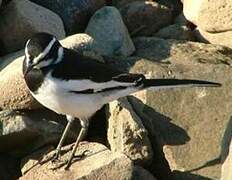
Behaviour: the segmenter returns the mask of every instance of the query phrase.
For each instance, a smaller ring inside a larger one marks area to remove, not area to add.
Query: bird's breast
[[[24,75],[24,78],[27,85],[30,90],[31,91],[35,93],[36,93],[36,92],[42,84],[44,80],[44,75],[42,71],[38,69],[32,69],[31,71]]]

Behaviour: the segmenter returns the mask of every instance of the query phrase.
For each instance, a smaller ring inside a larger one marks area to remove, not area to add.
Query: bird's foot
[[[71,163],[85,158],[91,153],[89,150],[87,150],[78,155],[74,156],[72,160],[70,162],[70,159],[55,161],[53,163],[53,167],[50,169],[55,170],[62,168],[63,166],[65,170],[68,170],[71,165]]]
[[[40,162],[40,164],[44,164],[50,161],[54,162],[59,160],[60,154],[56,149],[55,152],[53,152],[44,157]]]

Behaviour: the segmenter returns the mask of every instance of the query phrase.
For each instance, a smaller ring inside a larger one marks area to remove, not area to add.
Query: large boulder
[[[94,179],[111,180],[116,179],[120,180],[127,179],[132,179],[138,180],[142,177],[145,177],[149,180],[155,180],[155,178],[147,171],[140,167],[134,167],[132,161],[124,155],[120,153],[113,153],[104,146],[100,144],[96,143],[92,143],[82,142],[79,146],[76,154],[81,154],[86,151],[90,151],[90,153],[86,155],[86,157],[77,161],[74,160],[70,167],[69,171],[65,171],[62,167],[54,170],[51,170],[57,167],[56,163],[55,165],[50,162],[45,163],[41,165],[34,159],[38,159],[42,155],[35,154],[26,158],[22,162],[22,171],[24,175],[19,180],[39,179],[38,180],[66,179],[83,179],[90,180]],[[65,152],[63,156],[62,154],[61,160],[65,160],[69,157],[69,153]],[[45,153],[45,157],[40,161],[42,162],[50,155]],[[64,152],[65,151],[71,147],[69,146],[64,147]]]
[[[103,8],[102,8],[95,13],[90,20],[90,21],[86,29],[85,33],[89,34],[95,41],[95,43],[92,50],[93,50],[103,55],[119,55],[128,56],[132,54],[135,50],[134,46],[126,27],[124,24],[119,11],[116,8],[107,6]]]
[[[199,1],[193,0],[184,0],[184,11],[183,9],[184,14],[188,20],[194,23],[198,28],[196,32],[199,41],[204,42],[208,42],[214,44],[218,44],[230,47],[231,48],[232,41],[231,37],[232,31],[231,32],[232,27],[232,23],[231,20],[232,16],[231,14],[232,6],[232,2],[228,0],[213,1],[203,0]]]
[[[133,2],[128,4],[119,9],[121,13],[126,26],[131,35],[136,36],[147,36],[152,35],[160,29],[172,23],[172,10],[167,7],[163,5],[158,4],[157,2],[148,1],[142,2],[144,1],[135,1]]]
[[[0,112],[0,138],[1,142],[0,151],[2,153],[6,153],[11,154],[16,157],[22,157],[29,153],[30,153],[43,146],[47,144],[51,144],[56,145],[60,138],[66,125],[67,121],[65,116],[62,116],[48,110],[43,109],[39,110],[36,110],[24,112],[8,111],[4,111]],[[78,132],[80,127],[78,123],[74,123],[73,127],[77,127],[71,129],[67,137],[66,142],[70,142],[75,140]]]
[[[185,17],[203,30],[209,32],[220,32],[231,31],[232,25],[232,20],[231,22],[232,14],[231,16],[232,6],[232,2],[229,0],[212,1],[206,0],[184,0],[183,3],[183,10]]]
[[[128,69],[132,72],[141,73],[145,74],[148,78],[183,78],[200,79],[214,81],[222,83],[222,88],[200,88],[184,89],[148,91],[142,96],[143,104],[138,98],[131,98],[132,106],[141,119],[147,119],[151,121],[153,125],[153,132],[159,141],[172,170],[180,171],[176,175],[178,179],[197,176],[200,176],[215,179],[220,178],[220,163],[213,163],[220,155],[222,138],[232,111],[231,93],[230,92],[232,87],[231,78],[232,50],[229,48],[208,44],[171,40],[166,40],[155,38],[136,38],[134,42],[137,50],[135,55],[138,56],[111,62],[113,66],[117,66],[124,70]]]
[[[223,138],[222,148],[221,155],[221,160],[223,163],[221,171],[221,180],[231,180],[232,178],[232,170],[231,172],[232,166],[232,115],[225,131]]]
[[[211,33],[203,30],[199,28],[198,28],[194,30],[194,33],[197,40],[201,42],[215,44],[222,45],[232,48],[232,31],[228,31],[215,33]]]
[[[136,163],[139,164],[148,164],[152,159],[153,153],[150,141],[148,137],[148,133],[144,127],[140,118],[134,111],[132,107],[129,103],[126,97],[125,98],[121,98],[117,101],[112,101],[114,102],[109,103],[109,111],[108,128],[108,132],[107,134],[110,147],[113,152],[120,152],[124,154]]]
[[[4,51],[2,52],[7,53],[12,52],[21,49],[24,45],[29,37],[37,32],[47,32],[57,36],[57,38],[61,39],[65,37],[65,33],[63,23],[59,16],[51,11],[33,3],[27,0],[12,0],[3,10],[1,13],[0,30],[1,44],[3,45]]]
[[[174,25],[170,25],[161,29],[156,33],[155,32],[154,36],[165,39],[170,39],[185,40],[194,41],[195,39],[195,38],[194,34],[192,30],[186,26],[181,25],[177,24],[172,24]]]
[[[51,0],[47,1],[41,0],[31,0],[31,1],[36,3],[51,10],[57,14],[61,17],[64,23],[65,29],[68,35],[70,35],[76,33],[83,33],[91,17],[95,12],[106,4],[106,0]]]

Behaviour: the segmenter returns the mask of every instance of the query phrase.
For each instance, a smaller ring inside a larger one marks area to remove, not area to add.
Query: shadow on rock
[[[145,167],[151,172],[159,179],[173,179],[173,175],[171,171],[168,163],[163,152],[163,145],[167,144],[172,145],[178,145],[185,144],[188,140],[189,142],[190,138],[187,133],[184,129],[172,123],[170,118],[156,111],[152,108],[146,105],[140,100],[137,98],[133,96],[129,96],[127,100],[131,103],[133,108],[137,114],[141,119],[142,120],[145,127],[148,131],[149,138],[152,144],[153,152],[155,157],[154,157],[152,162],[150,166]]]

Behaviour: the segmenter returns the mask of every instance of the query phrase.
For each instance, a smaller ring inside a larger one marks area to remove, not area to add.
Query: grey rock
[[[146,180],[144,179],[149,180],[156,180],[156,178],[149,172],[140,166],[135,166],[133,172],[133,180]]]
[[[22,50],[12,53],[6,55],[2,57],[0,57],[0,71],[5,68],[5,67],[16,59],[22,56],[24,56],[24,50]]]
[[[176,179],[180,179],[180,175],[183,179],[188,179],[189,175],[196,178],[199,176],[203,178],[219,179],[221,172],[221,166],[220,162],[214,163],[221,154],[221,143],[224,132],[231,117],[232,107],[231,95],[232,82],[231,84],[232,68],[232,50],[222,46],[192,42],[170,40],[166,40],[155,38],[138,38],[134,40],[137,51],[134,55],[138,56],[112,62],[112,66],[117,66],[123,69],[127,69],[134,73],[144,73],[147,77],[162,78],[183,78],[200,79],[214,81],[222,83],[222,87],[218,88],[204,88],[159,90],[155,92],[151,91],[146,91],[142,97],[129,99],[131,104],[138,116],[146,122],[147,118],[153,125],[153,130],[151,131],[160,142],[160,148],[163,149],[171,169],[180,172],[176,175]]]
[[[131,55],[134,51],[135,49],[133,43],[123,22],[121,18],[121,16],[119,12],[116,8],[107,6],[107,7],[102,8],[95,13],[92,17],[89,23],[85,32],[86,33],[90,35],[95,41],[93,48],[93,50],[98,52],[103,55],[120,55],[127,56]]]
[[[29,37],[31,37],[34,33],[39,32],[47,32],[52,34],[56,36],[60,39],[65,37],[65,33],[63,23],[59,16],[49,10],[35,4],[27,0],[12,0],[4,9],[1,14],[0,29],[1,44],[2,44],[4,49],[4,53],[9,53],[21,49],[24,45]]]
[[[82,142],[79,146],[77,150],[77,154],[81,154],[85,151],[90,151],[90,154],[85,158],[79,161],[74,161],[70,167],[69,171],[64,171],[63,168],[53,170],[50,168],[54,167],[54,163],[48,162],[44,164],[40,165],[36,162],[35,157],[29,157],[25,158],[22,162],[22,172],[25,174],[19,180],[28,180],[35,179],[42,180],[65,179],[79,179],[77,180],[83,179],[90,180],[94,179],[111,180],[116,179],[120,180],[127,179],[131,179],[133,170],[133,163],[125,155],[118,153],[113,153],[108,149],[104,146],[98,143],[92,143]],[[65,152],[61,157],[63,161],[69,157],[69,153]],[[69,145],[63,149],[65,151],[71,147]],[[49,153],[48,155],[47,152],[42,160],[46,159],[46,154],[49,158]]]
[[[151,145],[148,136],[148,134],[142,123],[141,119],[139,117],[134,111],[132,107],[128,101],[126,97],[125,98],[121,98],[117,101],[112,101],[114,102],[109,103],[109,111],[108,130],[107,134],[109,143],[112,151],[115,152],[120,152],[124,154],[136,163],[139,164],[148,164],[149,161],[151,161],[153,155]]]
[[[167,7],[163,5],[161,5],[156,2],[148,1],[144,2],[140,1],[136,1],[123,6],[120,10],[121,14],[123,18],[123,20],[131,35],[136,36],[147,36],[152,35],[160,29],[170,24],[171,24],[173,18],[172,15],[172,11]]]
[[[169,39],[186,40],[190,41],[194,41],[195,39],[195,37],[193,31],[186,26],[181,26],[177,24],[172,24],[174,25],[170,25],[161,29],[156,33],[153,35],[160,38]]]
[[[30,0],[38,4],[51,10],[60,16],[64,23],[67,34],[70,35],[76,33],[83,33],[91,17],[95,12],[106,4],[105,0],[51,0],[47,1],[41,0]]]
[[[145,0],[112,0],[112,2],[113,6],[117,6],[115,7],[120,8],[127,4],[128,4],[135,1],[140,1],[145,2]]]
[[[20,164],[20,160],[11,156],[10,157],[7,153],[5,154],[1,153],[0,158],[0,179],[3,180],[10,180],[17,179],[21,176],[21,172],[19,164]]]
[[[175,16],[179,15],[183,10],[183,6],[181,2],[181,0],[171,0],[173,1],[167,0],[158,0],[155,2],[159,2],[157,3],[164,5],[168,7],[172,10],[172,14]]]
[[[23,112],[9,111],[4,111],[0,112],[0,138],[1,142],[0,151],[1,153],[6,152],[15,156],[16,157],[21,157],[26,155],[47,144],[51,144],[55,145],[59,140],[67,122],[66,118],[48,110],[42,109],[41,110],[27,111]],[[74,141],[76,137],[78,131],[79,125],[74,125],[78,128],[74,130],[76,131],[70,130],[66,143],[67,142]]]
[[[187,25],[189,22],[186,18],[182,12],[181,14],[176,17],[174,21],[176,24],[183,25]]]

